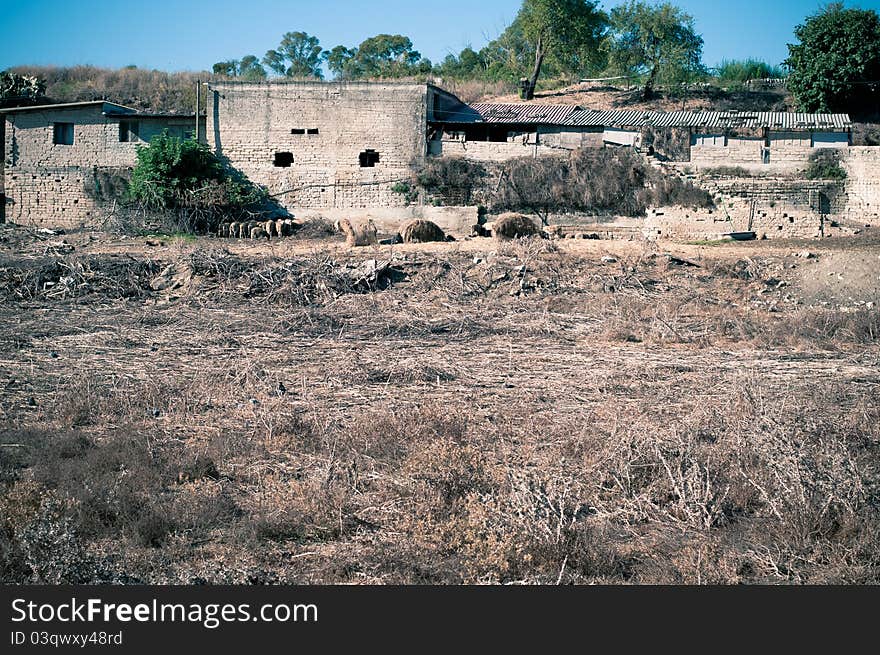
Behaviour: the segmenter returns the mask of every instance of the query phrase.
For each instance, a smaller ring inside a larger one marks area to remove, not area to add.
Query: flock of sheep
[[[279,220],[236,222],[221,225],[217,233],[219,237],[261,239],[268,239],[293,235],[298,226],[290,219]],[[501,240],[544,234],[531,218],[521,214],[510,213],[501,215],[491,226],[473,225],[472,236],[494,237]],[[454,237],[446,234],[441,228],[431,221],[419,219],[406,223],[389,243],[420,243],[454,241]],[[334,224],[335,230],[346,235],[346,243],[349,247],[379,245],[377,228],[372,220],[352,222],[347,219],[341,219]]]
[[[292,236],[295,230],[294,222],[290,219],[278,219],[280,220],[254,221],[225,223],[220,225],[217,233],[219,237],[259,239],[264,238],[270,239],[274,237]]]

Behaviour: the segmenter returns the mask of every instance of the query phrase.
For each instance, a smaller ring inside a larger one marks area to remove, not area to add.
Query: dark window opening
[[[119,142],[135,142],[139,140],[139,123],[134,121],[120,121],[119,126]]]
[[[306,130],[301,128],[295,128],[291,129],[291,134],[294,135],[302,135],[306,134]]]
[[[315,135],[319,134],[319,129],[317,128],[310,128],[306,131],[308,135]]]
[[[60,145],[74,145],[74,123],[54,123],[53,138],[53,143]]]
[[[380,157],[379,153],[372,149],[368,149],[359,154],[359,159],[360,167],[374,167],[380,161]]]
[[[275,154],[273,163],[275,167],[289,167],[293,164],[294,160],[293,154],[289,152],[276,152]]]

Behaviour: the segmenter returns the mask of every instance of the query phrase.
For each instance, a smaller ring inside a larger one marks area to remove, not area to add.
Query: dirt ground
[[[5,577],[29,581],[74,579],[163,582],[403,582],[876,582],[880,580],[877,401],[880,382],[880,237],[870,232],[852,238],[692,245],[668,242],[568,240],[498,243],[490,239],[349,249],[338,239],[253,242],[211,238],[125,237],[94,232],[51,235],[0,225],[0,458],[7,503],[32,509],[6,522]],[[37,529],[65,535],[65,557],[34,537]]]

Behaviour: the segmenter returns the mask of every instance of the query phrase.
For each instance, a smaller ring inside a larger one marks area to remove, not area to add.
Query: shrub
[[[528,211],[537,213],[545,223],[549,212],[575,210],[597,213],[606,212],[630,216],[643,215],[648,206],[673,205],[707,207],[713,204],[709,194],[677,176],[669,176],[646,165],[643,158],[629,149],[585,149],[574,152],[570,157],[518,158],[505,163],[502,170],[502,181],[493,199],[493,208],[497,211]]]
[[[805,172],[806,179],[821,179],[842,180],[847,178],[847,173],[840,165],[839,153],[833,150],[825,150],[816,151],[810,158],[810,162]]]
[[[233,176],[205,145],[193,140],[170,136],[167,131],[153,137],[148,146],[138,148],[136,165],[130,177],[129,196],[142,208],[148,210],[171,211],[171,228],[184,232],[214,231],[223,218],[250,210],[258,209],[268,201],[265,191],[249,182],[241,176]]]

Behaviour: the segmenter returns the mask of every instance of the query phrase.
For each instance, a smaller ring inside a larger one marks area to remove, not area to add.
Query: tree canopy
[[[319,39],[304,32],[285,32],[278,48],[267,51],[262,61],[266,66],[279,75],[298,78],[311,78],[323,79],[323,73],[321,66],[323,49],[320,45]]]
[[[789,44],[789,57],[785,63],[790,69],[789,87],[803,111],[826,112],[851,109],[865,104],[878,95],[876,89],[880,80],[880,18],[874,10],[846,9],[841,3],[829,5],[794,29],[799,44]]]
[[[257,57],[253,55],[247,55],[240,60],[232,60],[215,63],[212,70],[215,75],[222,75],[228,77],[238,77],[248,80],[259,80],[267,78],[267,73]]]
[[[702,72],[702,53],[703,39],[695,30],[693,18],[681,9],[671,4],[650,5],[644,2],[632,0],[627,4],[616,7],[611,11],[611,31],[608,45],[611,64],[622,75],[647,76],[643,94],[646,99],[652,97],[656,83],[674,84],[689,81]]]
[[[380,34],[365,40],[356,48],[349,49],[341,44],[323,55],[330,71],[339,78],[350,79],[377,77],[401,77],[431,72],[431,62],[423,58],[415,48],[410,38],[403,35]]]
[[[561,61],[568,60],[568,68],[578,67],[577,62],[582,59],[597,60],[602,38],[607,27],[607,16],[597,8],[598,3],[587,0],[524,0],[517,18],[524,40],[529,44],[534,56],[534,64],[523,95],[527,100],[532,98],[546,58],[551,53]]]

